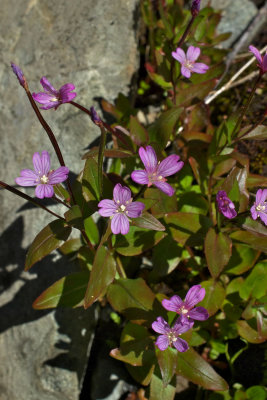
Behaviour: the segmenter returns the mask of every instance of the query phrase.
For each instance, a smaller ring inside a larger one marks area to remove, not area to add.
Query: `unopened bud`
[[[199,14],[200,8],[200,4],[201,0],[193,0],[191,8],[191,13],[193,17],[195,17]]]
[[[98,114],[94,108],[93,105],[90,109],[91,114],[91,118],[93,122],[97,125],[102,125],[102,121]]]
[[[27,84],[26,79],[22,71],[18,66],[13,63],[11,63],[11,65],[12,69],[18,80],[20,84],[23,88],[27,88],[26,87]]]

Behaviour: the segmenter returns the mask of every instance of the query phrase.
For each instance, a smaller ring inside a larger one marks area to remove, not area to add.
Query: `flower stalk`
[[[101,132],[100,144],[99,148],[98,159],[98,183],[99,187],[100,199],[102,199],[103,193],[103,167],[104,153],[106,142],[106,134],[107,136],[106,129],[102,126],[100,126]]]

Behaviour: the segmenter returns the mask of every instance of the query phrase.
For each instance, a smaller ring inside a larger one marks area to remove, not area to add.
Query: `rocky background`
[[[20,170],[32,167],[32,154],[36,151],[48,150],[51,154],[54,168],[59,165],[46,134],[35,117],[33,110],[10,68],[10,60],[22,67],[31,90],[37,92],[41,90],[39,79],[45,75],[56,88],[68,82],[75,83],[78,102],[88,107],[94,105],[99,112],[99,99],[104,98],[112,102],[120,91],[128,95],[131,83],[135,80],[139,64],[138,42],[139,12],[139,0],[1,0],[0,17],[0,140],[1,170],[0,179],[12,185]],[[90,400],[103,399],[115,400],[132,387],[125,383],[122,364],[108,357],[108,350],[103,347],[98,352],[99,336],[106,334],[109,317],[108,311],[101,311],[100,319],[97,305],[88,309],[45,311],[34,311],[31,307],[32,302],[42,291],[55,281],[75,269],[75,265],[54,253],[36,265],[27,273],[23,271],[27,248],[39,231],[53,219],[50,215],[25,203],[22,199],[1,190],[0,197],[0,400],[79,400],[89,356],[91,357],[81,398]],[[56,111],[43,111],[43,115],[52,128],[59,142],[66,163],[74,176],[82,167],[81,156],[87,147],[98,138],[98,131],[87,116],[66,103]],[[233,36],[225,43],[229,47],[233,46],[259,11],[251,0],[212,0],[212,7],[224,10],[219,32],[233,31]],[[48,202],[54,211],[62,212],[61,207]],[[89,355],[93,340],[95,344],[93,354]],[[28,188],[25,193],[33,194],[34,189]]]

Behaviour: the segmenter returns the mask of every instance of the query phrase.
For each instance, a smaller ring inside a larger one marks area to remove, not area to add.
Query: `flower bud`
[[[195,17],[199,14],[200,8],[200,4],[201,0],[193,0],[191,8],[191,13],[193,17]]]
[[[16,64],[12,63],[11,64],[12,69],[18,80],[20,84],[23,88],[25,88],[27,83],[26,80],[26,79],[22,71]]]

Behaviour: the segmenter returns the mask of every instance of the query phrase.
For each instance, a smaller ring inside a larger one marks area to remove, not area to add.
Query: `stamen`
[[[45,175],[43,175],[40,179],[40,180],[42,184],[47,184],[48,182],[48,177]]]

